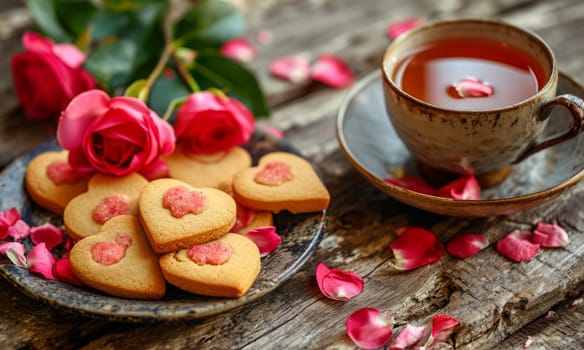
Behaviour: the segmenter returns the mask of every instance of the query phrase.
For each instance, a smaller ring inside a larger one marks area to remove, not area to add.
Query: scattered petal
[[[79,280],[75,276],[72,272],[69,257],[64,257],[55,261],[53,268],[53,274],[57,280],[69,283],[74,285],[81,286],[84,284]]]
[[[479,200],[481,192],[478,182],[474,176],[466,176],[455,180],[449,183],[442,187],[438,191],[438,195],[442,197],[452,198],[459,200]]]
[[[311,73],[311,78],[314,80],[335,88],[342,88],[351,85],[354,81],[354,76],[349,66],[339,57],[332,55],[320,55],[314,64]]]
[[[44,242],[34,246],[28,253],[27,265],[30,271],[38,273],[42,275],[48,279],[54,280],[56,279],[53,274],[53,266],[55,262],[55,258],[47,248]]]
[[[525,231],[515,230],[504,237],[497,242],[497,249],[500,254],[516,262],[520,262],[528,260],[534,257],[538,252],[540,248],[540,244],[534,243],[531,240],[534,234],[530,231]]]
[[[234,233],[238,233],[244,228],[251,224],[255,217],[255,210],[245,207],[236,202],[236,220],[234,225],[231,229],[230,232]]]
[[[20,219],[13,224],[13,225],[9,227],[7,231],[7,235],[8,237],[12,237],[14,241],[20,241],[25,238],[28,237],[30,231],[30,227],[27,223]]]
[[[402,34],[422,24],[424,22],[418,18],[410,18],[395,22],[387,26],[386,33],[390,39],[395,39]]]
[[[14,264],[22,267],[26,267],[25,249],[23,244],[18,242],[5,242],[0,244],[0,254],[6,255],[10,261]]]
[[[347,335],[357,346],[363,349],[375,349],[383,346],[392,338],[392,320],[386,320],[379,310],[372,308],[363,308],[356,311],[350,315],[346,322]]]
[[[452,85],[452,87],[455,92],[454,96],[459,98],[478,97],[486,97],[491,96],[494,92],[494,88],[489,84],[476,78],[472,77],[468,77]]]
[[[254,59],[257,55],[257,51],[253,45],[245,38],[237,38],[227,42],[222,45],[220,49],[220,53],[224,56],[241,62],[248,62]]]
[[[446,342],[453,332],[456,326],[458,326],[460,322],[455,318],[451,316],[443,314],[436,314],[432,319],[432,328],[430,336],[426,343],[426,347],[432,347],[437,344]]]
[[[556,313],[556,312],[552,310],[548,310],[548,311],[545,317],[547,319],[555,317]]]
[[[461,259],[469,258],[473,256],[483,249],[487,247],[489,244],[488,240],[483,236],[479,234],[466,233],[457,236],[449,242],[446,246],[446,250],[452,255]]]
[[[399,270],[411,270],[440,260],[444,252],[444,246],[438,241],[433,233],[424,229],[415,227],[406,227],[390,246],[394,255],[394,261],[393,266]]]
[[[333,300],[346,301],[358,295],[362,292],[364,285],[363,279],[360,276],[353,272],[336,269],[331,269],[321,262],[316,266],[316,277],[318,286],[322,294],[326,297]]]
[[[533,340],[531,336],[528,336],[526,340],[523,345],[523,349],[527,349],[533,342]]]
[[[31,240],[34,244],[38,244],[44,242],[48,250],[53,250],[57,246],[63,243],[63,239],[64,235],[61,229],[49,223],[36,227],[30,228],[30,234]]]
[[[6,239],[8,236],[8,228],[13,225],[19,220],[21,219],[21,215],[18,209],[14,208],[1,212],[0,213],[0,239]]]
[[[263,45],[268,44],[273,40],[273,35],[271,31],[267,30],[263,29],[265,30],[261,30],[256,33],[256,38],[257,42]]]
[[[404,329],[403,329],[390,346],[390,350],[404,350],[412,346],[418,342],[423,336],[425,332],[425,327],[421,326],[414,326],[408,323]]]
[[[277,138],[283,138],[286,136],[285,135],[284,131],[278,128],[269,125],[261,124],[257,124],[258,128],[271,135]]]
[[[574,300],[570,305],[571,308],[575,308],[579,305],[583,303],[584,303],[584,299],[582,298],[578,298]]]
[[[276,228],[273,226],[266,226],[262,227],[259,227],[251,230],[246,233],[245,236],[250,239],[258,246],[261,256],[265,256],[269,254],[279,247],[282,240],[281,236],[276,233]]]
[[[533,243],[537,243],[541,245],[541,247],[551,248],[562,247],[566,246],[569,242],[569,238],[567,233],[564,229],[557,225],[539,222],[533,234],[532,241]]]
[[[405,174],[398,179],[390,178],[385,178],[384,181],[391,184],[402,187],[409,190],[420,193],[432,195],[437,195],[437,190],[433,189],[424,179],[411,175]]]
[[[269,66],[269,71],[273,76],[290,82],[297,83],[308,79],[310,75],[310,64],[308,60],[302,57],[296,56],[282,56],[271,62]]]

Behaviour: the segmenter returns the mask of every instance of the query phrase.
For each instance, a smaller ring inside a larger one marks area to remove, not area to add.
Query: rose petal
[[[57,280],[69,283],[78,286],[82,286],[83,284],[72,272],[69,257],[64,257],[56,260],[53,266],[53,274]]]
[[[390,39],[395,39],[402,34],[422,24],[424,22],[418,18],[411,18],[392,23],[386,27],[386,33]]]
[[[239,233],[242,229],[246,227],[252,222],[255,217],[255,210],[247,208],[243,206],[236,202],[236,221],[234,225],[229,232],[235,233]]]
[[[533,342],[533,340],[531,336],[528,336],[526,340],[523,345],[523,349],[526,349],[530,347]]]
[[[13,225],[9,227],[7,231],[7,235],[8,237],[12,237],[14,241],[20,241],[25,238],[28,237],[30,231],[30,227],[27,223],[20,219],[13,224]]]
[[[534,234],[530,231],[525,231],[515,230],[504,237],[497,242],[497,251],[504,256],[516,262],[520,262],[528,260],[534,257],[540,249],[540,244],[534,243],[531,240]]]
[[[8,228],[16,223],[21,217],[19,210],[14,207],[8,210],[0,212],[0,239],[6,239],[8,236]]]
[[[420,193],[432,195],[437,195],[437,191],[433,188],[422,178],[406,174],[397,179],[391,178],[385,178],[384,181],[391,184],[402,187],[409,190]]]
[[[477,79],[473,77],[468,77],[452,85],[458,97],[462,98],[475,97],[486,97],[490,96],[494,93],[494,89],[491,85],[486,82]]]
[[[363,349],[375,349],[383,346],[392,338],[392,328],[391,321],[384,319],[384,317],[379,310],[372,308],[363,308],[356,311],[349,316],[346,322],[346,330],[349,337],[357,346]]]
[[[257,32],[255,37],[256,37],[257,42],[263,45],[268,44],[272,41],[273,37],[273,35],[271,31],[267,30],[263,29],[265,30],[260,30]]]
[[[81,67],[85,60],[85,54],[74,45],[65,43],[61,44],[57,44],[52,47],[52,52],[62,60],[66,64],[73,69],[77,69]]]
[[[261,256],[265,256],[269,254],[279,247],[281,243],[282,239],[276,232],[276,228],[273,226],[266,226],[262,227],[259,227],[249,231],[244,235],[250,239],[258,246]]]
[[[567,233],[564,229],[557,225],[539,222],[533,234],[532,241],[534,243],[540,244],[541,247],[552,248],[558,247],[562,247],[566,246],[569,242],[569,238]]]
[[[36,245],[29,251],[27,260],[27,264],[31,272],[39,273],[48,279],[54,280],[56,279],[53,274],[53,266],[55,262],[55,258],[47,248],[44,242]]]
[[[329,299],[343,301],[348,300],[358,295],[362,292],[364,285],[363,279],[360,276],[353,272],[336,269],[330,269],[322,262],[317,265],[315,274],[316,276],[318,286],[322,294]]]
[[[481,192],[478,182],[474,176],[466,176],[461,178],[460,178],[453,181],[440,188],[438,191],[438,195],[442,197],[451,198],[459,200],[479,200]]]
[[[423,336],[425,332],[425,327],[421,326],[414,326],[408,323],[406,326],[400,333],[392,343],[389,350],[404,350],[412,346],[418,342]]]
[[[0,254],[6,255],[13,264],[24,267],[26,266],[25,249],[23,244],[18,242],[5,242],[0,244]]]
[[[268,134],[273,136],[277,138],[283,138],[286,136],[285,135],[284,131],[278,128],[269,125],[261,124],[257,124],[258,128],[262,130]]]
[[[459,325],[459,320],[451,316],[443,314],[436,314],[432,319],[432,327],[431,334],[426,344],[426,346],[430,347],[438,343],[442,343],[446,341],[451,335],[455,327]]]
[[[320,55],[314,64],[311,73],[311,78],[314,80],[335,88],[342,88],[351,85],[354,81],[354,76],[349,66],[339,57],[332,55]]]
[[[444,252],[444,246],[438,241],[433,233],[424,229],[415,227],[406,227],[390,246],[394,256],[394,261],[393,266],[399,270],[411,270],[440,260]]]
[[[223,44],[220,49],[220,53],[224,56],[241,62],[248,62],[255,58],[257,54],[257,50],[255,48],[247,39],[243,38],[237,38],[229,41]]]
[[[166,178],[170,177],[168,164],[164,161],[160,159],[145,167],[141,169],[139,173],[143,176],[149,181],[153,181],[153,180],[162,178]]]
[[[63,243],[63,239],[64,235],[61,229],[49,223],[43,225],[31,228],[30,233],[31,240],[34,244],[38,244],[44,242],[48,250],[53,250],[57,246]]]
[[[464,259],[473,256],[483,249],[487,247],[489,244],[488,240],[482,235],[478,234],[465,233],[457,236],[449,242],[448,242],[446,246],[446,250],[452,255],[459,258]]]
[[[295,83],[309,79],[311,69],[309,61],[303,57],[295,56],[282,56],[271,62],[269,66],[269,71],[274,77]]]

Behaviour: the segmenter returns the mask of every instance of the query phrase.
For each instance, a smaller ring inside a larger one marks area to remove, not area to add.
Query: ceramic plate
[[[55,307],[94,317],[116,320],[141,322],[163,320],[192,319],[218,314],[253,301],[271,292],[300,268],[315,249],[323,233],[326,219],[324,211],[315,213],[294,215],[284,212],[274,216],[274,221],[278,232],[283,238],[281,246],[275,251],[262,259],[262,269],[252,288],[242,297],[233,299],[200,297],[169,286],[165,298],[158,301],[144,301],[124,299],[106,295],[87,287],[79,287],[38,277],[27,270],[11,264],[0,265],[0,274],[25,294]],[[0,176],[0,210],[6,210],[16,206],[21,212],[24,220],[31,225],[39,225],[48,221],[62,227],[62,218],[44,210],[32,202],[24,190],[23,183],[24,170],[31,159],[38,153],[59,148],[54,140],[18,159],[6,168]],[[273,151],[285,151],[298,153],[285,143],[256,132],[246,147],[252,156],[255,164],[263,154]]]
[[[503,182],[497,186],[483,191],[480,200],[473,201],[449,199],[415,192],[384,182],[384,178],[392,177],[392,171],[399,169],[410,175],[419,175],[414,159],[397,135],[386,113],[380,72],[373,72],[357,84],[346,96],[340,108],[337,120],[337,135],[342,151],[351,164],[371,183],[395,199],[411,206],[442,215],[479,217],[497,215],[507,215],[523,210],[535,207],[553,199],[573,186],[584,177],[584,133],[568,141],[538,153],[513,166],[512,174]],[[569,128],[572,118],[564,108],[555,108],[546,129],[546,135],[556,134]],[[558,94],[569,93],[580,97],[584,97],[584,88],[564,74],[559,76]]]

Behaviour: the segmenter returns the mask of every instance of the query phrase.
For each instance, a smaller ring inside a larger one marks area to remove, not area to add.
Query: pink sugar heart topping
[[[208,205],[207,199],[203,193],[198,191],[189,191],[185,186],[175,186],[168,190],[163,197],[163,207],[170,210],[173,217],[180,218],[190,213],[197,215],[204,211]]]
[[[91,251],[92,259],[100,264],[108,266],[117,263],[122,260],[125,256],[126,250],[130,247],[132,243],[132,239],[130,235],[121,233],[116,236],[115,241],[110,241],[98,242],[94,243],[91,247]]]
[[[280,185],[285,182],[292,180],[293,177],[289,165],[281,161],[273,161],[266,164],[265,168],[256,174],[255,181],[260,184],[271,186],[276,186]]]
[[[202,244],[198,244],[193,246],[187,253],[188,257],[194,262],[199,265],[221,265],[228,261],[232,254],[232,250],[230,246],[223,242],[218,241]]]
[[[84,178],[84,175],[80,174],[73,169],[67,161],[54,161],[48,165],[46,169],[46,174],[49,179],[56,185],[61,185],[70,183],[74,183]]]
[[[103,203],[96,205],[92,213],[93,220],[99,224],[103,224],[115,216],[129,214],[131,213],[130,203],[128,197],[124,195],[110,195],[105,197]]]

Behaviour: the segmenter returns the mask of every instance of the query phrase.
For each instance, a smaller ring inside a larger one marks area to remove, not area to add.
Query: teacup
[[[431,23],[414,29],[400,36],[388,46],[382,61],[383,86],[387,112],[396,131],[413,156],[418,160],[424,169],[435,169],[439,172],[480,175],[499,172],[535,153],[573,137],[584,130],[584,101],[573,95],[555,96],[558,79],[557,62],[551,49],[541,38],[527,30],[496,20],[459,19]],[[572,117],[571,127],[560,135],[546,136],[544,132],[553,108],[559,105],[568,108]],[[486,68],[474,69],[471,63],[512,65],[500,71],[491,72]],[[431,89],[433,94],[445,94],[453,100],[449,102],[423,94]],[[443,66],[429,61],[432,57],[449,61],[450,66]],[[419,80],[423,74],[430,75],[428,82]],[[464,57],[469,53],[478,57]]]

